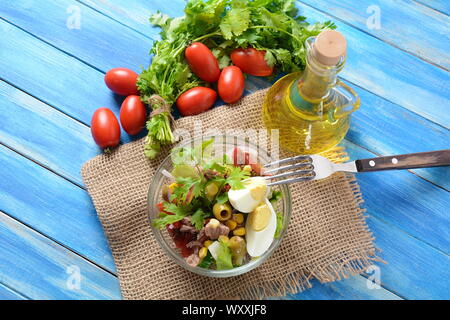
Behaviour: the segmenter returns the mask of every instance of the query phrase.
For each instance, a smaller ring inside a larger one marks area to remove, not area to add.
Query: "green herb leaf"
[[[279,212],[276,213],[277,217],[277,223],[276,230],[274,236],[274,238],[278,238],[280,237],[283,225],[283,215]]]
[[[214,262],[214,260],[210,252],[208,251],[207,255],[202,260],[198,265],[198,267],[205,268],[205,269],[209,269],[210,267]]]
[[[266,51],[266,61],[277,70],[288,73],[303,69],[306,62],[305,40],[311,36],[315,36],[325,29],[332,29],[336,26],[330,22],[318,23],[311,25],[305,21],[305,17],[299,16],[294,0],[255,0],[251,1],[239,0],[188,0],[183,17],[171,18],[157,11],[149,20],[152,24],[161,28],[160,36],[161,40],[154,42],[150,53],[154,55],[150,66],[140,74],[137,84],[143,102],[148,104],[151,96],[156,94],[165,100],[168,105],[172,105],[181,94],[190,88],[209,85],[192,73],[184,57],[184,51],[192,42],[199,41],[204,43],[212,50],[222,68],[230,64],[230,54],[234,49],[251,47]],[[144,149],[145,155],[153,159],[159,153],[162,145],[172,144],[174,142],[168,111],[151,117],[147,123],[148,133]],[[160,108],[163,104],[152,101],[150,106],[153,110]]]
[[[227,182],[231,187],[231,188],[235,190],[244,188],[244,183],[243,185],[242,181],[250,176],[250,172],[242,170],[240,167],[237,167],[233,166],[230,171],[226,180],[226,184]]]
[[[269,200],[273,205],[279,200],[282,198],[282,192],[278,190],[274,190],[272,193],[270,198],[269,199]]]
[[[168,225],[181,220],[185,217],[191,212],[186,209],[187,208],[180,207],[172,203],[165,202],[163,203],[164,209],[164,210],[174,214],[168,214],[164,212],[160,212],[159,217],[160,218],[153,219],[152,224],[155,228],[161,229]]]
[[[229,201],[228,194],[229,193],[225,192],[220,194],[216,197],[216,203],[223,204]]]
[[[216,261],[217,270],[231,269],[233,268],[231,251],[227,244],[219,239],[219,248]]]
[[[210,216],[210,214],[205,212],[201,209],[198,209],[191,217],[191,222],[195,227],[197,230],[201,230],[203,228],[205,219],[206,218]]]
[[[235,36],[239,36],[247,29],[250,22],[250,10],[246,8],[232,8],[225,16],[219,26],[225,39],[231,39]]]

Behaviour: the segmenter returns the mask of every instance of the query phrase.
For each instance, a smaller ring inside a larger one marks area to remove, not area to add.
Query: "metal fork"
[[[388,170],[423,168],[443,166],[450,166],[450,149],[436,151],[407,154],[364,159],[343,163],[334,163],[324,157],[316,155],[301,155],[278,160],[264,165],[263,168],[278,167],[262,171],[265,178],[272,181],[268,185],[277,185],[294,183],[300,181],[317,180],[325,178],[336,172],[366,172]],[[292,177],[284,180],[278,180],[276,179]]]

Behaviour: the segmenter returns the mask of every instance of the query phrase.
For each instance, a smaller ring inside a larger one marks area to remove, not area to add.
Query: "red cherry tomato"
[[[114,147],[118,145],[120,141],[120,127],[116,117],[112,111],[106,108],[100,108],[95,111],[91,121],[91,132],[94,139],[97,144],[103,149],[110,147]]]
[[[179,96],[176,102],[177,107],[183,116],[194,115],[201,113],[211,108],[215,102],[217,98],[217,93],[213,90],[209,88],[205,87],[195,87],[188,90]]]
[[[146,121],[146,112],[145,105],[141,101],[139,96],[135,95],[129,95],[123,102],[121,106],[120,113],[120,122],[123,128],[128,134],[133,135],[139,133],[144,126]]]
[[[228,66],[223,69],[220,76],[218,83],[218,91],[220,96],[224,102],[229,103],[234,103],[238,101],[241,97],[243,93],[245,85],[244,77],[241,69],[235,66]]]
[[[266,51],[262,50],[257,50],[253,48],[248,48],[246,49],[235,49],[231,54],[231,59],[234,65],[238,67],[245,73],[256,76],[270,76],[273,72],[273,67],[269,66],[264,58]]]
[[[138,74],[130,69],[124,68],[116,68],[109,70],[106,74],[104,78],[106,84],[108,88],[117,94],[125,96],[131,95],[135,95],[139,94],[137,89],[136,84],[138,78]]]
[[[208,82],[214,82],[218,81],[220,75],[220,71],[217,59],[215,57],[211,51],[207,46],[203,44],[198,42],[193,42],[185,51],[185,56],[188,63],[192,71],[201,79]]]

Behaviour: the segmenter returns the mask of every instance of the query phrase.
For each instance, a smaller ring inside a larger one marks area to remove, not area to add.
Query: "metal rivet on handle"
[[[375,161],[371,160],[370,159],[369,164],[372,168],[373,167],[375,166]]]
[[[393,164],[397,164],[398,163],[398,159],[396,158],[392,158],[392,162]]]

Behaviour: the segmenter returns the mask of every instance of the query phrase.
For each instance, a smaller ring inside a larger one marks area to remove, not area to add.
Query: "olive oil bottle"
[[[267,129],[279,129],[281,147],[298,154],[314,154],[326,151],[338,144],[345,136],[349,128],[350,114],[359,108],[360,100],[352,89],[337,79],[337,75],[342,69],[345,63],[346,55],[346,40],[342,34],[333,30],[325,30],[316,37],[311,37],[306,40],[307,56],[306,67],[303,72],[289,74],[279,80],[269,89],[263,104],[263,120]]]

